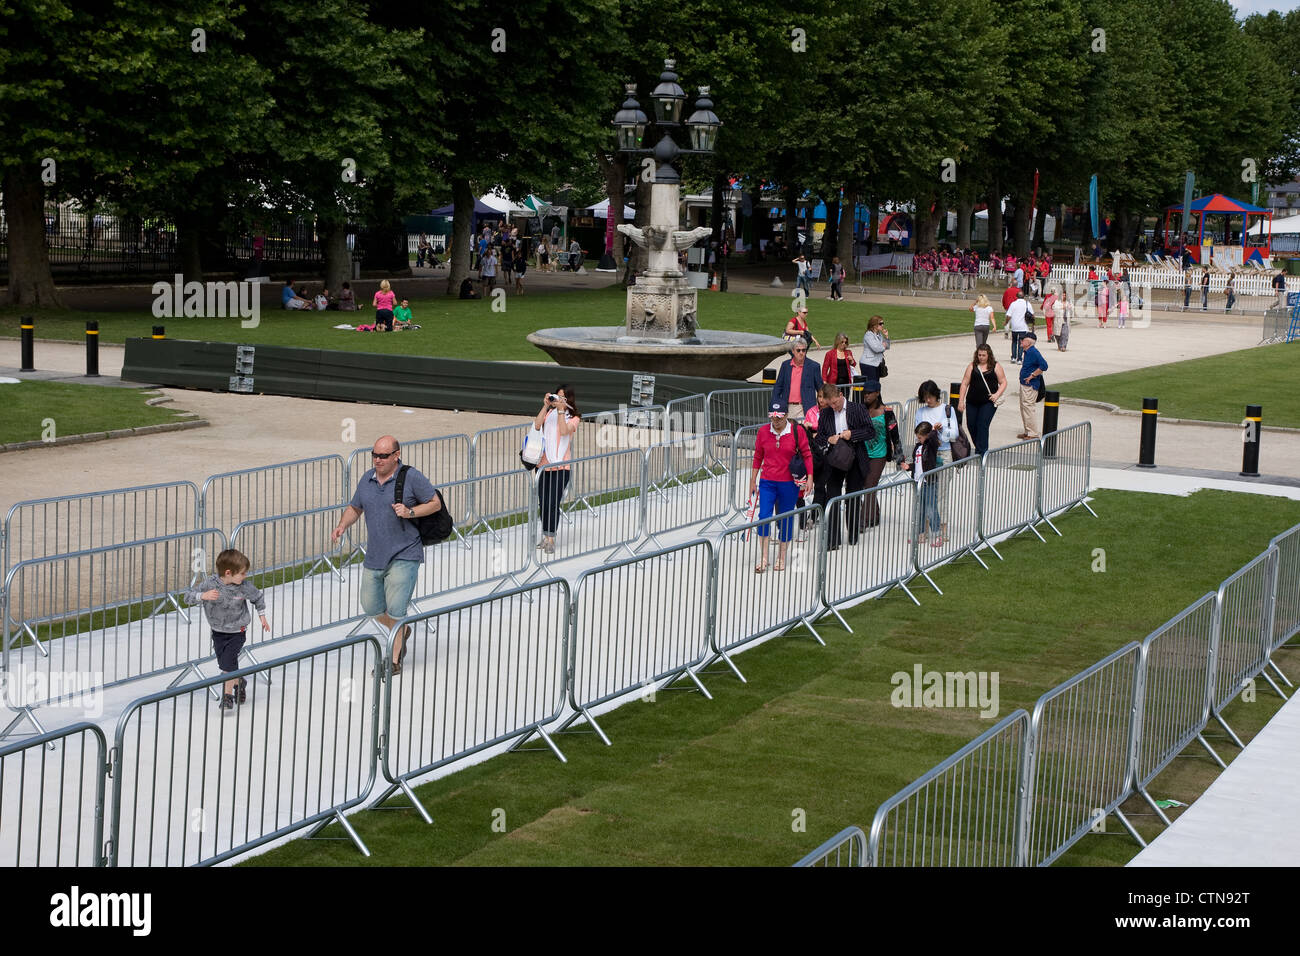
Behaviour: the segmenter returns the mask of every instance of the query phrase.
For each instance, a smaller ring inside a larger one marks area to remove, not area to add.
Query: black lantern
[[[712,152],[716,144],[718,130],[721,124],[720,120],[712,111],[713,104],[709,98],[709,86],[701,86],[696,104],[696,111],[685,121],[690,133],[692,146],[695,151],[707,153]]]
[[[675,60],[667,58],[664,62],[664,71],[661,75],[659,84],[655,88],[652,94],[653,106],[657,121],[664,124],[679,125],[686,96],[684,90],[677,82],[678,78],[674,71]]]
[[[627,99],[620,110],[615,115],[613,122],[618,131],[618,149],[623,150],[634,150],[639,148],[644,135],[648,119],[635,98],[637,84],[626,84]]]

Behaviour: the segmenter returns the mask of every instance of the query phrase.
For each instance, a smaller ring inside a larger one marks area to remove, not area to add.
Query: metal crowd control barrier
[[[1042,447],[1039,439],[1032,439],[985,451],[981,465],[979,529],[980,536],[998,558],[1003,559],[991,539],[1004,534],[1014,534],[1028,529],[1041,541],[1045,541],[1035,527],[1040,518],[1039,511]]]
[[[425,475],[435,487],[471,476],[470,438],[463,434],[452,435],[400,442],[400,461]],[[370,446],[354,450],[348,457],[343,502],[348,501],[362,475],[372,467]]]
[[[210,570],[212,562],[226,544],[222,532],[211,529],[20,562],[6,575],[3,632],[4,670],[12,679],[20,675],[33,689],[0,740],[26,719],[41,733],[45,731],[34,714],[35,706],[195,663],[212,656],[206,621],[183,605],[183,592]]]
[[[1199,741],[1221,768],[1227,767],[1202,735],[1208,721],[1213,657],[1212,646],[1217,605],[1217,593],[1210,592],[1152,633],[1142,643],[1138,713],[1139,728],[1134,757],[1134,788],[1167,826],[1171,822],[1147,791],[1151,783],[1192,741]]]
[[[877,591],[887,591],[898,586],[918,607],[920,603],[906,585],[915,574],[911,548],[907,542],[914,525],[913,513],[916,497],[911,479],[902,478],[829,501],[826,512],[831,515],[838,505],[857,499],[867,525],[857,545],[825,552],[821,574],[821,601],[826,610],[834,614],[846,631],[852,633],[852,629],[838,612],[837,606]]]
[[[382,769],[389,786],[374,804],[379,806],[398,791],[404,792],[426,823],[433,822],[409,785],[410,780],[485,749],[516,739],[519,745],[537,733],[563,763],[567,761],[543,728],[561,717],[565,699],[566,647],[570,621],[570,590],[566,580],[550,579],[528,587],[401,619],[393,631],[409,624],[412,628],[403,651],[406,657],[400,675],[389,677],[385,699]],[[388,660],[392,659],[393,639],[387,641]]]
[[[745,512],[745,506],[754,459],[758,432],[765,425],[756,425],[737,429],[732,438],[730,473],[731,473],[731,509],[736,515]]]
[[[1023,778],[1030,723],[1028,714],[1022,709],[1013,712],[879,806],[872,821],[866,860],[867,866],[1015,866],[1018,861],[1022,834],[1019,793]]]
[[[0,575],[21,561],[192,531],[198,529],[198,490],[192,482],[177,481],[112,490],[84,495],[73,495],[21,501],[10,507],[0,530],[4,553],[0,556]]]
[[[866,838],[862,830],[855,826],[849,826],[794,864],[795,868],[816,867],[863,867],[866,855]]]
[[[475,477],[495,474],[522,468],[520,454],[525,438],[534,426],[530,420],[521,423],[482,430],[476,433],[471,440],[470,460],[472,465],[468,476]]]
[[[646,450],[646,472],[644,534],[643,547],[647,542],[663,547],[656,536],[681,529],[704,526],[723,518],[731,508],[731,475],[727,464],[732,454],[732,435],[728,432],[715,432],[702,437],[692,437],[654,445]]]
[[[438,490],[455,523],[453,535],[445,541],[425,549],[425,559],[420,570],[413,597],[418,602],[487,583],[509,581],[517,586],[521,583],[519,577],[532,562],[532,549],[536,539],[530,536],[529,516],[536,502],[536,486],[531,472],[519,470],[443,484]]]
[[[900,437],[905,453],[915,440],[914,435],[916,425],[917,399],[913,397],[906,400],[902,406],[902,414],[899,416],[899,405],[895,401],[887,404],[894,409],[900,426]]]
[[[713,430],[709,428],[707,397],[703,394],[695,394],[669,401],[665,406],[664,441],[670,441],[691,436],[703,436]]]
[[[815,504],[727,530],[717,541],[714,625],[710,641],[711,656],[705,667],[723,660],[743,683],[745,679],[728,653],[768,634],[789,631],[801,623],[821,646],[826,645],[812,624],[820,611],[819,571],[825,546],[821,507]],[[807,543],[794,541],[795,529],[807,514],[817,527]],[[769,548],[769,565],[764,573],[755,573],[762,546],[770,538],[778,539]],[[784,571],[776,571],[782,538],[789,542]]]
[[[333,528],[338,524],[342,510],[338,505],[283,516],[240,523],[232,534],[229,547],[241,550],[250,560],[250,581],[264,593],[275,637],[266,637],[255,618],[248,631],[245,652],[254,663],[253,647],[360,619],[360,558],[364,554],[367,528],[364,517],[351,526],[337,544],[330,539]]]
[[[924,474],[922,483],[910,482],[915,489],[914,519],[910,541],[911,556],[915,569],[939,594],[943,593],[928,572],[939,564],[956,560],[968,552],[987,571],[988,567],[978,553],[978,548],[984,545],[980,530],[983,461],[972,458],[947,463]],[[922,544],[920,534],[926,525],[926,501],[931,498],[939,517],[939,531],[926,527],[926,540]]]
[[[80,723],[0,749],[0,866],[104,866],[103,835],[107,762],[106,740],[101,730],[93,724]]]
[[[1223,718],[1222,711],[1256,676],[1262,675],[1285,701],[1286,696],[1264,669],[1271,649],[1272,623],[1272,586],[1277,550],[1270,548],[1237,571],[1223,582],[1217,591],[1218,611],[1216,615],[1215,670],[1210,712],[1240,748],[1245,746]]]
[[[765,386],[756,388],[716,390],[708,394],[705,401],[708,430],[712,432],[724,431],[732,433],[741,428],[766,423],[770,409],[772,388]]]
[[[1042,455],[1040,467],[1038,512],[1041,519],[1060,535],[1059,531],[1050,521],[1051,516],[1069,511],[1080,504],[1095,517],[1098,517],[1086,501],[1090,483],[1091,422],[1083,422],[1042,436]]]
[[[1142,652],[1137,642],[1131,642],[1039,698],[1033,711],[1028,761],[1022,788],[1022,822],[1021,865],[1048,866],[1078,840],[1095,827],[1104,827],[1104,820],[1112,811],[1141,847],[1146,845],[1119,808],[1131,791],[1136,700]]]
[[[109,866],[213,865],[310,825],[309,838],[336,821],[365,856],[370,854],[342,814],[366,800],[376,780],[382,650],[376,637],[360,636],[138,699],[122,714],[115,734]],[[210,701],[209,690],[233,676],[247,679],[247,702],[225,712]],[[266,684],[252,679],[261,673],[271,679]]]
[[[315,508],[347,504],[353,490],[346,487],[348,467],[340,455],[329,455],[210,476],[203,484],[200,502],[199,523],[228,532],[242,522],[294,513]]]
[[[1300,631],[1300,524],[1271,540],[1270,547],[1277,553],[1273,583],[1273,630],[1270,636],[1270,649],[1269,664],[1278,676],[1291,687],[1291,683],[1272,660],[1272,653],[1280,649]]]
[[[582,415],[582,425],[574,435],[572,457],[579,458],[632,448],[643,450],[662,440],[665,417],[665,406],[625,406],[621,408]]]
[[[686,676],[707,699],[713,698],[694,673],[707,656],[714,589],[714,553],[710,542],[700,540],[583,572],[576,583],[569,660],[569,704],[575,712],[558,727],[561,733],[582,716],[607,746],[611,742],[592,715],[591,708],[636,691],[649,698]],[[627,608],[637,608],[637,614],[627,614]]]
[[[537,468],[537,493],[531,502],[529,540],[539,540],[544,536],[554,538],[554,553],[536,552],[540,563],[564,560],[604,551],[614,553],[631,547],[641,538],[644,518],[645,458],[639,450],[626,450]],[[575,520],[568,528],[546,530],[547,517],[543,510],[543,496],[561,514],[568,513]]]

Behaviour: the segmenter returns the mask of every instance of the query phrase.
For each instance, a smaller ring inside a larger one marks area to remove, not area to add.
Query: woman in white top
[[[572,440],[581,420],[572,386],[563,385],[544,397],[542,406],[533,424],[543,432],[544,451],[538,466],[538,490],[543,536],[536,547],[547,555],[555,552],[555,535],[559,520],[560,504],[570,479],[570,465],[557,463],[568,462],[572,457]]]
[[[985,344],[990,333],[997,331],[996,323],[993,314],[994,310],[985,294],[980,294],[971,308],[974,313],[974,334],[977,348]]]
[[[929,422],[939,439],[938,454],[936,458],[936,467],[940,467],[951,460],[951,441],[958,437],[960,428],[955,411],[948,405],[942,402],[942,393],[938,385],[932,380],[927,380],[918,388],[918,406],[915,413],[914,423]],[[938,475],[938,508],[941,515],[947,515],[947,486],[952,471],[948,470]],[[940,539],[947,540],[947,523],[944,519],[940,531]]]
[[[890,348],[889,331],[885,328],[883,317],[879,315],[872,315],[869,320],[868,327],[863,339],[863,349],[860,361],[861,372],[866,378],[878,380],[883,377],[881,370],[885,363],[885,352]]]

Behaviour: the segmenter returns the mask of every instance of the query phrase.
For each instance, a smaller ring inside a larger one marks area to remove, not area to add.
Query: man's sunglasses
[[[397,454],[397,452],[387,453],[381,453],[372,450],[371,454],[374,459],[386,460]]]

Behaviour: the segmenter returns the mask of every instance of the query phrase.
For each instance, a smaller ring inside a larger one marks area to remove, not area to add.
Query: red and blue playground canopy
[[[1216,193],[1191,202],[1190,215],[1197,217],[1196,242],[1189,250],[1194,260],[1200,262],[1201,249],[1204,239],[1206,218],[1212,215],[1233,216],[1243,216],[1243,223],[1240,232],[1243,251],[1242,262],[1259,261],[1271,255],[1271,233],[1272,211],[1265,207],[1260,207]],[[1267,220],[1268,224],[1267,237],[1262,244],[1250,244],[1247,233],[1252,224],[1251,217]],[[1165,208],[1165,235],[1170,234],[1170,221],[1173,215],[1183,213],[1183,205],[1179,203]],[[1183,218],[1183,229],[1187,232],[1187,217]],[[1225,223],[1225,238],[1229,233]]]

